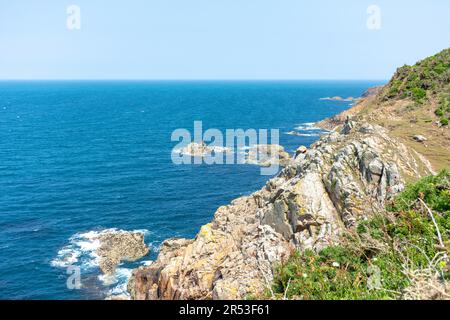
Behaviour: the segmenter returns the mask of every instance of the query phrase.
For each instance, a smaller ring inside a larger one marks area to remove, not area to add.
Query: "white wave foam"
[[[299,125],[309,126],[310,127],[315,125],[315,122],[307,122],[298,124]]]
[[[125,296],[129,297],[130,296],[127,289],[127,285],[130,278],[132,274],[132,269],[126,268],[117,268],[114,277],[115,282],[111,283],[116,285],[108,291],[107,295],[110,296]],[[109,285],[106,282],[105,285]]]
[[[289,132],[285,133],[285,134],[297,136],[310,137],[320,136],[320,134],[318,133],[308,133],[292,132]]]
[[[78,265],[83,271],[93,271],[99,267],[99,257],[97,254],[97,250],[100,246],[100,242],[99,237],[103,234],[113,232],[124,232],[126,231],[113,228],[115,229],[107,229],[96,231],[91,231],[83,233],[78,233],[69,238],[69,243],[58,251],[56,256],[50,263],[53,267],[66,268],[72,265]],[[98,278],[104,286],[115,286],[109,290],[108,295],[128,295],[126,286],[131,275],[133,269],[123,268],[117,268],[115,273],[112,275],[99,275]],[[142,232],[146,237],[149,233],[149,231],[145,229],[139,229],[132,232]],[[151,251],[158,247],[154,244],[150,244]]]
[[[323,129],[318,127],[316,127],[314,122],[309,122],[307,123],[303,123],[299,124],[294,128],[295,130],[304,131],[323,131]]]
[[[303,123],[297,124],[294,128],[295,131],[288,132],[285,134],[291,135],[309,137],[313,137],[328,133],[329,131],[322,128],[316,127],[314,122],[305,122],[307,123]]]
[[[51,261],[51,265],[55,267],[67,268],[69,265],[80,264],[81,269],[88,269],[98,265],[98,256],[96,252],[100,245],[99,237],[101,233],[113,230],[111,229],[101,231],[91,231],[84,233],[78,233],[69,238],[69,244],[59,250],[56,257]]]

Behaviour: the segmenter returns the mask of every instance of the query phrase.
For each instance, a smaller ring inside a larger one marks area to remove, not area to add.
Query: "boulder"
[[[307,148],[304,146],[299,146],[301,147],[297,148],[295,155],[295,159],[298,155],[302,154],[305,154],[307,152]]]
[[[413,139],[418,142],[422,142],[420,143],[427,141],[428,139],[422,135],[416,135],[412,137],[414,138]]]
[[[347,117],[344,124],[342,129],[340,133],[345,135],[349,134],[355,125],[354,121],[352,121],[350,116],[347,116]]]

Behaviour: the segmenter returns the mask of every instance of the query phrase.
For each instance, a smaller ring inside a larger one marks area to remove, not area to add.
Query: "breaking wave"
[[[51,266],[59,268],[67,268],[70,266],[76,266],[80,267],[81,273],[100,273],[99,266],[99,258],[97,251],[101,244],[99,238],[102,234],[114,232],[123,232],[123,230],[112,228],[111,229],[95,230],[82,233],[77,233],[69,238],[68,244],[63,247],[58,251],[56,257],[50,262]],[[107,289],[107,296],[112,295],[123,295],[128,296],[127,288],[127,284],[132,272],[132,268],[127,268],[120,265],[116,270],[113,275],[98,274],[98,279]],[[159,246],[154,243],[146,243],[150,250],[154,252],[159,251]],[[151,233],[147,230],[141,229],[131,231],[134,232],[142,232],[146,238]],[[143,265],[148,265],[152,261],[143,261],[139,263]]]

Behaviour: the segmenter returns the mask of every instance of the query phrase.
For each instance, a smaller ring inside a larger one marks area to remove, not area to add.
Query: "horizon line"
[[[0,82],[13,81],[37,81],[35,82],[44,81],[131,81],[129,82],[136,81],[165,81],[169,82],[184,81],[193,81],[191,82],[200,81],[231,81],[235,82],[240,81],[262,81],[260,82],[269,81],[336,81],[389,81],[389,79],[352,78],[300,78],[296,79],[284,78],[280,78],[254,79],[250,78],[242,79],[237,79],[227,78],[223,79],[217,78],[218,79],[212,78],[211,79],[205,78],[198,79],[194,78],[178,78],[168,79],[160,78],[162,79],[152,78],[115,78],[117,79],[109,78],[43,78],[38,78],[34,79],[28,78],[20,78],[4,79],[0,78]]]

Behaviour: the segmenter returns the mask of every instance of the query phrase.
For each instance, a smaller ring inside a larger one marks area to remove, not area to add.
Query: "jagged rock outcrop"
[[[148,254],[149,250],[144,241],[144,234],[141,232],[129,232],[121,230],[116,230],[105,232],[100,234],[98,239],[100,243],[100,245],[96,252],[99,257],[99,266],[102,272],[107,275],[111,275],[114,273],[117,266],[121,261],[134,261]]]
[[[357,220],[364,218],[383,208],[385,202],[403,188],[405,178],[412,176],[417,177],[428,173],[429,164],[414,151],[389,136],[384,128],[366,123],[359,123],[347,118],[345,124],[322,138],[308,149],[302,148],[288,166],[266,184],[263,189],[249,196],[234,200],[231,204],[218,209],[212,222],[202,227],[195,239],[171,239],[163,243],[157,260],[150,265],[134,270],[128,287],[133,299],[238,299],[259,294],[268,287],[272,280],[274,266],[290,256],[294,250],[319,250],[331,244],[338,243],[342,232],[347,228],[352,228]]]
[[[285,151],[284,147],[276,144],[258,144],[258,145],[251,146],[246,154],[245,162],[249,164],[256,164],[261,166],[266,167],[273,165],[279,165],[284,167],[290,164],[291,158],[289,154]]]
[[[215,153],[225,154],[231,152],[231,150],[225,147],[220,147],[218,146],[208,145],[203,141],[199,143],[195,142],[192,142],[188,144],[188,145],[180,150],[179,151],[180,154],[188,155],[194,157],[206,157],[207,155],[211,155]]]

